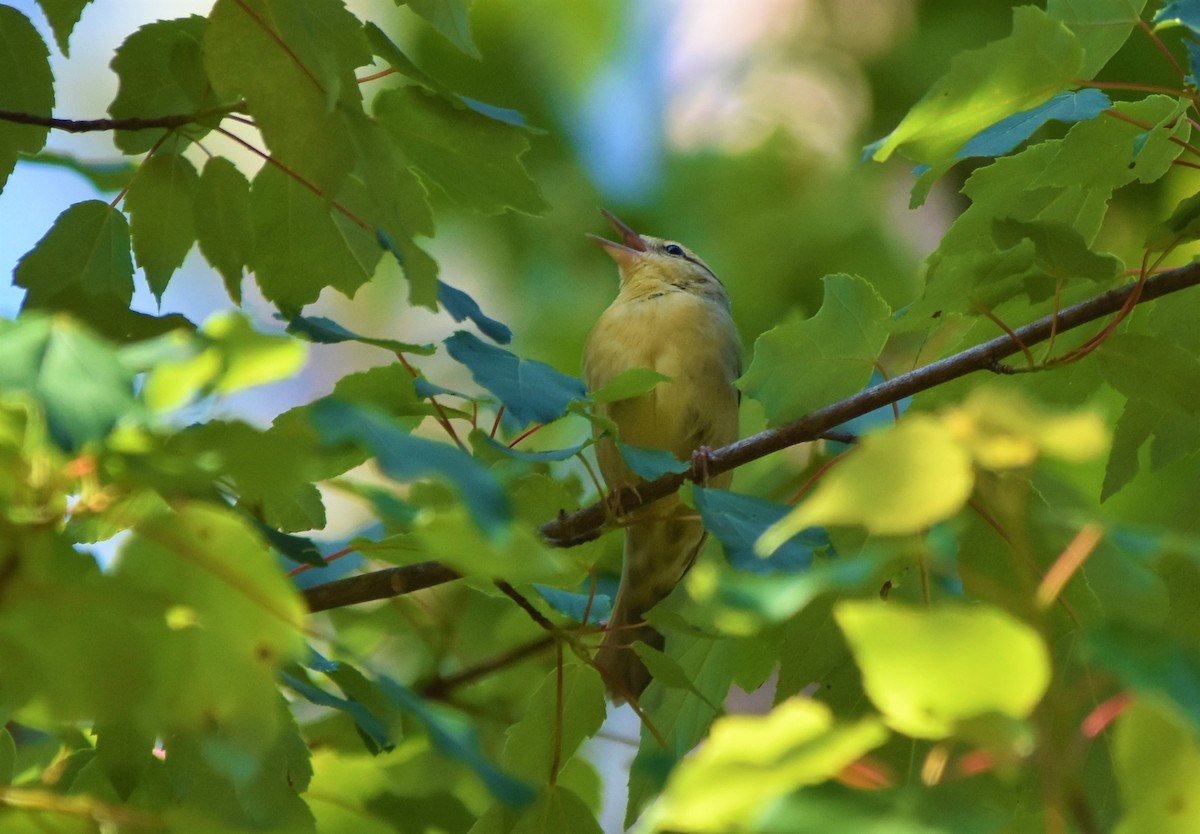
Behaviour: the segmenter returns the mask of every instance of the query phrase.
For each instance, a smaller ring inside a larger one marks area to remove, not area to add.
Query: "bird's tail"
[[[661,651],[664,644],[664,637],[652,627],[643,623],[644,613],[640,606],[632,606],[624,581],[614,604],[612,616],[600,647],[594,658],[609,692],[615,701],[622,701],[640,696],[650,681],[650,673],[632,646],[636,642],[643,642]]]
[[[645,614],[667,596],[691,566],[705,538],[704,530],[698,520],[687,518],[669,518],[665,520],[635,524],[627,528],[622,576],[609,625],[595,659],[610,694],[616,702],[639,697],[650,681],[650,674],[632,646],[639,640],[660,651],[664,647],[664,637],[652,627],[644,623]]]

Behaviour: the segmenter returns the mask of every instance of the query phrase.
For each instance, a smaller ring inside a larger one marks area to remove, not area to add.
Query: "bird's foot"
[[[711,447],[705,445],[697,448],[692,452],[691,463],[691,479],[695,482],[707,487],[709,479],[709,467],[713,459],[713,452]]]

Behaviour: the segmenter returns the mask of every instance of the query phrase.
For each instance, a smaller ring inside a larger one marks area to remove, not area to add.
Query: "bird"
[[[710,450],[736,441],[740,395],[734,383],[741,374],[741,340],[731,314],[730,300],[720,279],[690,248],[672,240],[640,235],[606,209],[600,211],[620,237],[619,242],[589,234],[617,263],[620,281],[618,295],[597,320],[585,342],[582,360],[583,374],[589,390],[596,391],[626,369],[647,368],[669,377],[646,394],[615,402],[594,404],[594,412],[615,422],[624,445],[666,450],[706,477],[704,466]],[[645,613],[669,594],[693,564],[707,536],[698,515],[673,495],[622,516],[625,538],[621,577],[608,625],[594,660],[615,703],[640,697],[650,680],[649,672],[631,646],[639,640],[661,651],[664,637],[644,621]],[[595,456],[610,497],[641,482],[622,459],[614,439],[596,426]],[[705,479],[708,486],[727,489],[733,476],[729,471]],[[609,507],[620,516],[620,507]]]

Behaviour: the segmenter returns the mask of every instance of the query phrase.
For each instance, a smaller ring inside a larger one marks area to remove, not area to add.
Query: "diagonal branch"
[[[815,440],[847,421],[978,370],[1002,374],[1016,371],[1000,362],[1027,347],[1121,310],[1139,287],[1130,283],[1014,330],[1015,339],[1006,334],[890,380],[786,424],[759,433],[712,452],[706,469],[709,476],[724,472],[788,447]],[[323,610],[407,593],[459,578],[456,572],[435,562],[387,569],[308,588],[304,593],[312,611]],[[541,534],[553,546],[570,547],[598,538],[610,520],[606,503],[598,502],[569,514],[565,512],[540,527]],[[689,478],[682,474],[668,474],[658,479],[617,491],[615,499],[626,513],[673,494]],[[1200,262],[1165,272],[1146,281],[1137,300],[1139,304],[1200,284]]]
[[[1131,283],[1060,311],[1057,316],[1049,315],[1014,331],[1018,341],[1006,334],[890,380],[776,428],[772,428],[713,451],[706,467],[709,476],[721,473],[788,447],[817,439],[823,432],[884,406],[982,369],[997,373],[1013,372],[999,361],[1043,340],[1056,331],[1061,333],[1119,311],[1139,285]],[[608,513],[605,502],[598,502],[572,513],[563,515],[541,526],[540,531],[550,544],[567,548],[595,539],[604,531]],[[674,493],[688,478],[687,474],[672,473],[633,488],[622,488],[610,500],[627,513]],[[1160,274],[1144,283],[1138,303],[1150,300],[1200,284],[1200,264],[1193,264]]]

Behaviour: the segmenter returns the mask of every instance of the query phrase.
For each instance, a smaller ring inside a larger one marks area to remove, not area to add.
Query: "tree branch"
[[[1000,361],[1036,343],[1119,311],[1138,286],[1130,283],[1014,330],[1017,340],[1006,334],[890,380],[779,427],[772,428],[713,451],[706,467],[710,477],[788,447],[815,440],[847,421],[962,376],[982,370],[998,373],[1014,372]],[[318,611],[407,593],[457,579],[460,574],[433,561],[417,565],[387,569],[308,588],[304,593],[312,611]],[[538,529],[550,545],[570,547],[595,539],[603,532],[609,519],[606,503],[597,502],[567,515],[566,511]],[[616,500],[626,513],[674,493],[689,478],[683,474],[668,474],[658,479],[618,491]],[[1136,303],[1140,304],[1200,284],[1200,263],[1171,270],[1147,280]]]
[[[302,593],[311,613],[368,601],[396,597],[445,583],[461,577],[456,571],[437,562],[424,562],[413,565],[394,567],[352,576],[303,589]]]
[[[792,421],[712,451],[707,467],[708,475],[719,474],[782,449],[818,438],[822,433],[879,408],[979,370],[1001,371],[998,361],[1021,351],[1021,345],[1028,346],[1047,340],[1052,333],[1062,333],[1120,310],[1138,284],[1128,284],[1033,322],[1014,331],[1019,342],[1006,334],[902,375]],[[564,514],[540,527],[541,534],[553,546],[570,547],[595,539],[603,532],[608,514],[606,502],[597,502],[570,514]],[[670,473],[656,480],[620,489],[613,500],[626,514],[675,492],[688,478],[687,474]],[[1200,264],[1192,264],[1154,276],[1144,284],[1138,304],[1200,284]]]
[[[62,119],[25,112],[12,111],[0,109],[0,121],[39,126],[71,133],[99,132],[121,130],[135,131],[161,128],[172,129],[199,122],[217,116],[222,116],[245,111],[244,101],[234,104],[189,114],[183,114],[149,118],[77,120]]]

